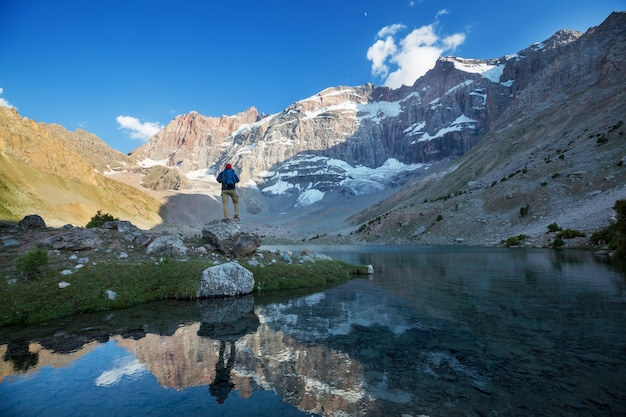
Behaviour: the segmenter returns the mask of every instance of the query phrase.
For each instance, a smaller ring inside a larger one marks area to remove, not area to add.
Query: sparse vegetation
[[[555,222],[547,226],[548,232],[556,232],[564,230]]]
[[[526,204],[526,205],[520,208],[520,217],[524,217],[528,215],[529,211],[529,204]]]
[[[116,218],[110,214],[106,213],[102,213],[99,209],[96,214],[91,219],[88,223],[87,222],[86,228],[90,228],[101,227],[105,222],[110,221],[116,221],[120,219]]]
[[[14,262],[15,267],[23,279],[27,280],[31,278],[39,277],[44,271],[48,264],[48,255],[47,251],[38,248],[34,248],[17,257]]]
[[[617,200],[613,207],[617,214],[617,221],[613,224],[599,231],[593,233],[591,237],[592,244],[597,245],[606,244],[610,250],[615,250],[619,258],[626,259],[626,200]]]
[[[560,247],[564,245],[564,241],[559,237],[557,237],[553,240],[552,245],[553,246],[551,247],[556,248]]]
[[[506,239],[505,245],[506,247],[519,246],[523,243],[521,242],[526,239],[526,235],[522,234],[519,235],[510,237]]]
[[[584,233],[578,230],[567,228],[569,229],[562,230],[557,236],[557,238],[566,239],[572,239],[578,237],[585,237]]]

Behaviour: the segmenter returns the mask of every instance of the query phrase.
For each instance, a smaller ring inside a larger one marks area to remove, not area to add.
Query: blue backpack
[[[235,174],[233,170],[228,169],[224,171],[224,175],[222,181],[222,182],[225,186],[225,189],[235,189],[236,180],[235,179]]]

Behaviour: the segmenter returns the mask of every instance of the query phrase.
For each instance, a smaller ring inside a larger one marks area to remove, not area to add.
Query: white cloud
[[[129,131],[131,138],[146,142],[155,134],[160,131],[163,127],[159,122],[142,122],[135,117],[119,115],[116,119],[122,129]]]
[[[378,33],[377,36],[379,38],[383,38],[387,36],[392,36],[396,34],[398,32],[406,28],[407,27],[401,24],[395,24],[393,25],[383,27]]]
[[[10,109],[15,108],[14,106],[10,104],[7,100],[1,97],[0,98],[0,106],[2,106],[6,107]],[[0,95],[3,94],[3,89],[4,88],[0,87]]]
[[[367,56],[368,60],[372,61],[372,75],[386,77],[389,71],[389,67],[385,63],[389,57],[395,55],[397,48],[392,37],[390,35],[385,41],[381,40],[377,40],[367,51]]]
[[[396,40],[396,36],[404,29],[405,25],[397,24],[384,27],[378,33],[376,42],[367,50],[367,59],[372,62],[372,75],[383,78],[385,87],[398,88],[404,85],[411,85],[429,70],[433,68],[437,59],[446,51],[453,51],[465,41],[465,34],[458,33],[442,38],[435,32],[436,22],[413,30],[403,38]],[[437,16],[445,15],[449,12],[445,9],[438,11]]]

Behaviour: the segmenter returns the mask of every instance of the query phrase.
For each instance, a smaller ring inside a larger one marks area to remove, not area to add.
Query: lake
[[[508,248],[349,246],[305,247],[356,264],[371,264],[376,272],[370,277],[360,277],[334,288],[252,295],[228,299],[158,302],[130,309],[71,317],[33,327],[0,329],[0,416],[318,416],[626,416],[626,279],[623,270],[587,251]],[[265,247],[299,252],[303,247]]]

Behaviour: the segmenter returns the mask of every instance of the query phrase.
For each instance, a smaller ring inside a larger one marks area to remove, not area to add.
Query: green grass
[[[356,274],[366,274],[366,268],[347,264],[343,262],[334,260],[318,260],[315,262],[307,262],[299,264],[274,263],[262,267],[258,266],[251,266],[242,261],[241,265],[252,272],[255,278],[255,291],[264,291],[290,289],[324,286],[341,283],[346,281]]]
[[[69,315],[124,308],[153,301],[169,299],[194,299],[199,286],[202,270],[214,265],[208,261],[196,260],[180,261],[176,260],[161,263],[149,262],[132,264],[122,263],[102,263],[87,266],[71,275],[63,276],[57,271],[45,271],[40,278],[8,284],[4,279],[0,284],[0,326],[20,324],[30,325]],[[253,272],[255,280],[255,291],[265,291],[322,286],[348,281],[355,273],[365,273],[365,269],[332,260],[319,260],[315,263],[291,264],[277,262],[264,267],[250,266],[242,261],[241,265]],[[114,300],[109,299],[106,290],[112,290],[117,294]],[[58,284],[62,281],[70,282],[70,286],[60,289]]]
[[[88,266],[70,276],[63,276],[56,272],[48,273],[37,279],[9,284],[3,281],[0,293],[0,326],[15,324],[32,324],[73,314],[122,308],[151,301],[174,298],[179,299],[193,299],[198,288],[201,271],[209,266],[206,262],[191,261],[193,262],[172,262],[156,265],[152,263],[130,264],[101,264]],[[109,289],[117,294],[115,300],[110,300],[105,291]],[[68,281],[71,285],[65,288],[58,288],[61,281]]]

